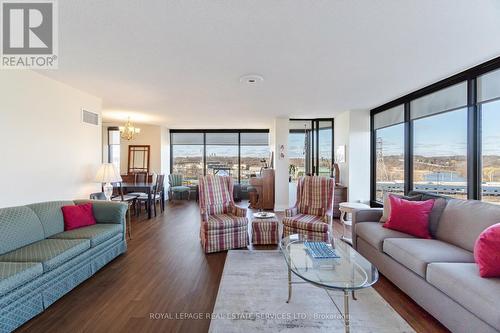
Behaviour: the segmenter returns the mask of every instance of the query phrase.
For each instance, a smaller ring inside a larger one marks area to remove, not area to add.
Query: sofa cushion
[[[70,240],[64,239],[45,239],[23,247],[0,256],[0,262],[40,262],[43,266],[44,272],[50,271],[80,254],[90,248],[90,241],[81,239]]]
[[[283,220],[283,225],[295,229],[299,229],[316,232],[327,233],[329,225],[325,223],[322,216],[302,214],[298,214],[291,217],[285,217]]]
[[[0,296],[4,295],[14,289],[25,284],[26,283],[43,274],[43,267],[41,263],[33,263],[29,262],[25,263],[11,262],[0,262]]]
[[[63,232],[52,236],[49,238],[56,239],[89,239],[91,247],[94,247],[113,237],[114,236],[123,232],[123,226],[116,224],[97,224],[90,226]]]
[[[92,203],[85,203],[87,204],[65,206],[61,208],[63,214],[64,220],[64,231],[72,230],[88,226],[95,225],[96,221],[93,215]]]
[[[480,277],[495,277],[500,278],[500,223],[489,227],[480,234],[475,244],[474,253],[475,260],[479,268]]]
[[[388,192],[385,192],[383,196],[383,214],[381,218],[380,217],[380,222],[383,223],[387,222],[387,221],[391,214],[391,203],[389,197],[390,195],[403,199],[410,201],[420,201],[423,195],[419,194],[412,196],[408,196],[400,195]]]
[[[435,200],[417,201],[411,201],[403,199],[390,195],[389,197],[391,204],[391,212],[389,217],[383,226],[387,228],[409,234],[416,237],[430,239],[431,237],[429,230],[429,217]]]
[[[433,263],[428,265],[427,272],[427,281],[431,284],[467,309],[478,317],[486,322],[496,329],[500,331],[500,278],[481,278],[476,265],[472,263]]]
[[[474,247],[475,242],[481,232],[492,225],[500,222],[500,205],[496,205],[473,200],[466,200],[450,199],[444,210],[439,223],[436,235],[437,239],[450,243],[472,252]]]
[[[45,238],[49,237],[57,233],[64,231],[64,224],[63,215],[61,209],[64,206],[69,206],[75,204],[71,201],[53,201],[51,202],[46,202],[33,204],[26,206],[33,210],[40,220],[42,224],[44,231]]]
[[[44,239],[44,231],[41,222],[33,210],[27,207],[13,207],[0,209],[0,254],[3,254],[21,247],[35,242]]]
[[[248,219],[245,217],[239,217],[235,215],[229,214],[220,214],[216,215],[210,215],[207,222],[205,224],[205,231],[215,230],[219,230],[224,233],[227,229],[236,228],[243,226],[248,226]]]
[[[77,205],[88,203],[93,203],[93,213],[95,218],[98,223],[104,223],[123,224],[125,221],[125,216],[129,207],[127,203],[98,200],[76,200],[73,202]]]
[[[472,253],[456,246],[438,240],[422,239],[393,239],[389,238],[384,240],[383,251],[401,264],[425,279],[427,264],[435,262],[451,262],[474,263],[474,258]]]
[[[421,200],[426,201],[424,200],[435,199],[434,205],[429,218],[429,227],[430,233],[433,238],[437,238],[436,237],[437,230],[441,216],[447,203],[451,198],[444,196],[437,195],[432,193],[426,192],[410,191],[408,196],[420,195],[422,196]]]
[[[383,245],[383,241],[387,238],[415,238],[412,236],[404,233],[389,229],[383,227],[383,224],[376,222],[363,222],[355,224],[356,233],[357,237],[360,237],[368,243],[380,251],[382,251]]]
[[[190,190],[190,187],[186,186],[174,186],[169,188],[173,192],[185,192]]]

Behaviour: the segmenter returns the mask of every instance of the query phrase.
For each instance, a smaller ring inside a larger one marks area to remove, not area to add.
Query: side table
[[[341,240],[342,240],[350,244],[352,244],[352,238],[348,237],[345,236],[346,232],[346,226],[352,226],[352,216],[351,219],[347,219],[347,214],[352,214],[352,213],[355,209],[359,209],[370,208],[370,206],[361,203],[341,202],[339,205],[339,209],[341,213],[340,217],[340,221],[343,227],[343,231],[342,233]]]

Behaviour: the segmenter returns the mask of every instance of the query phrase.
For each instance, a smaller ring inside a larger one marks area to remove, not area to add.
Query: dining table
[[[156,187],[156,182],[124,182],[121,184],[123,192],[126,193],[135,192],[139,192],[146,193],[148,197],[147,201],[147,205],[148,219],[152,218],[152,209],[151,209],[153,201],[153,195],[155,191]],[[164,191],[158,191],[162,198],[161,202],[162,208],[164,208],[165,196]]]

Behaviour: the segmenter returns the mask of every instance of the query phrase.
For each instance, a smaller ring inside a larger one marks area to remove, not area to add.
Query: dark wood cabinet
[[[334,191],[333,213],[333,218],[340,218],[340,214],[339,205],[342,202],[346,202],[347,200],[347,187],[336,183]]]
[[[257,198],[252,198],[250,198],[251,208],[259,209],[260,208],[267,210],[274,210],[275,197],[274,192],[274,188],[275,184],[274,180],[275,176],[274,169],[262,169],[260,177],[254,177],[250,178],[250,185],[256,188],[257,192]],[[255,199],[258,201],[254,204]]]

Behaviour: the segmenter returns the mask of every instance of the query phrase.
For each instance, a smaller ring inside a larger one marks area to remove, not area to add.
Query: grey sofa
[[[470,201],[446,198],[438,198],[430,218],[430,231],[434,239],[418,239],[406,234],[385,228],[379,222],[383,209],[377,208],[358,210],[353,213],[353,245],[361,254],[378,267],[379,271],[444,325],[453,332],[473,333],[500,332],[500,278],[480,278],[473,256],[473,247],[478,236],[487,227],[500,222],[500,206],[471,200]],[[423,194],[422,200],[437,197]],[[419,194],[414,192],[409,195]]]
[[[93,201],[93,211],[98,224],[65,232],[61,206],[90,202],[89,200],[79,200],[77,201],[63,201],[39,203],[25,206],[0,209],[0,332],[11,332],[24,323],[44,310],[79,284],[93,275],[101,268],[116,257],[126,251],[125,224],[126,204],[113,202]]]

